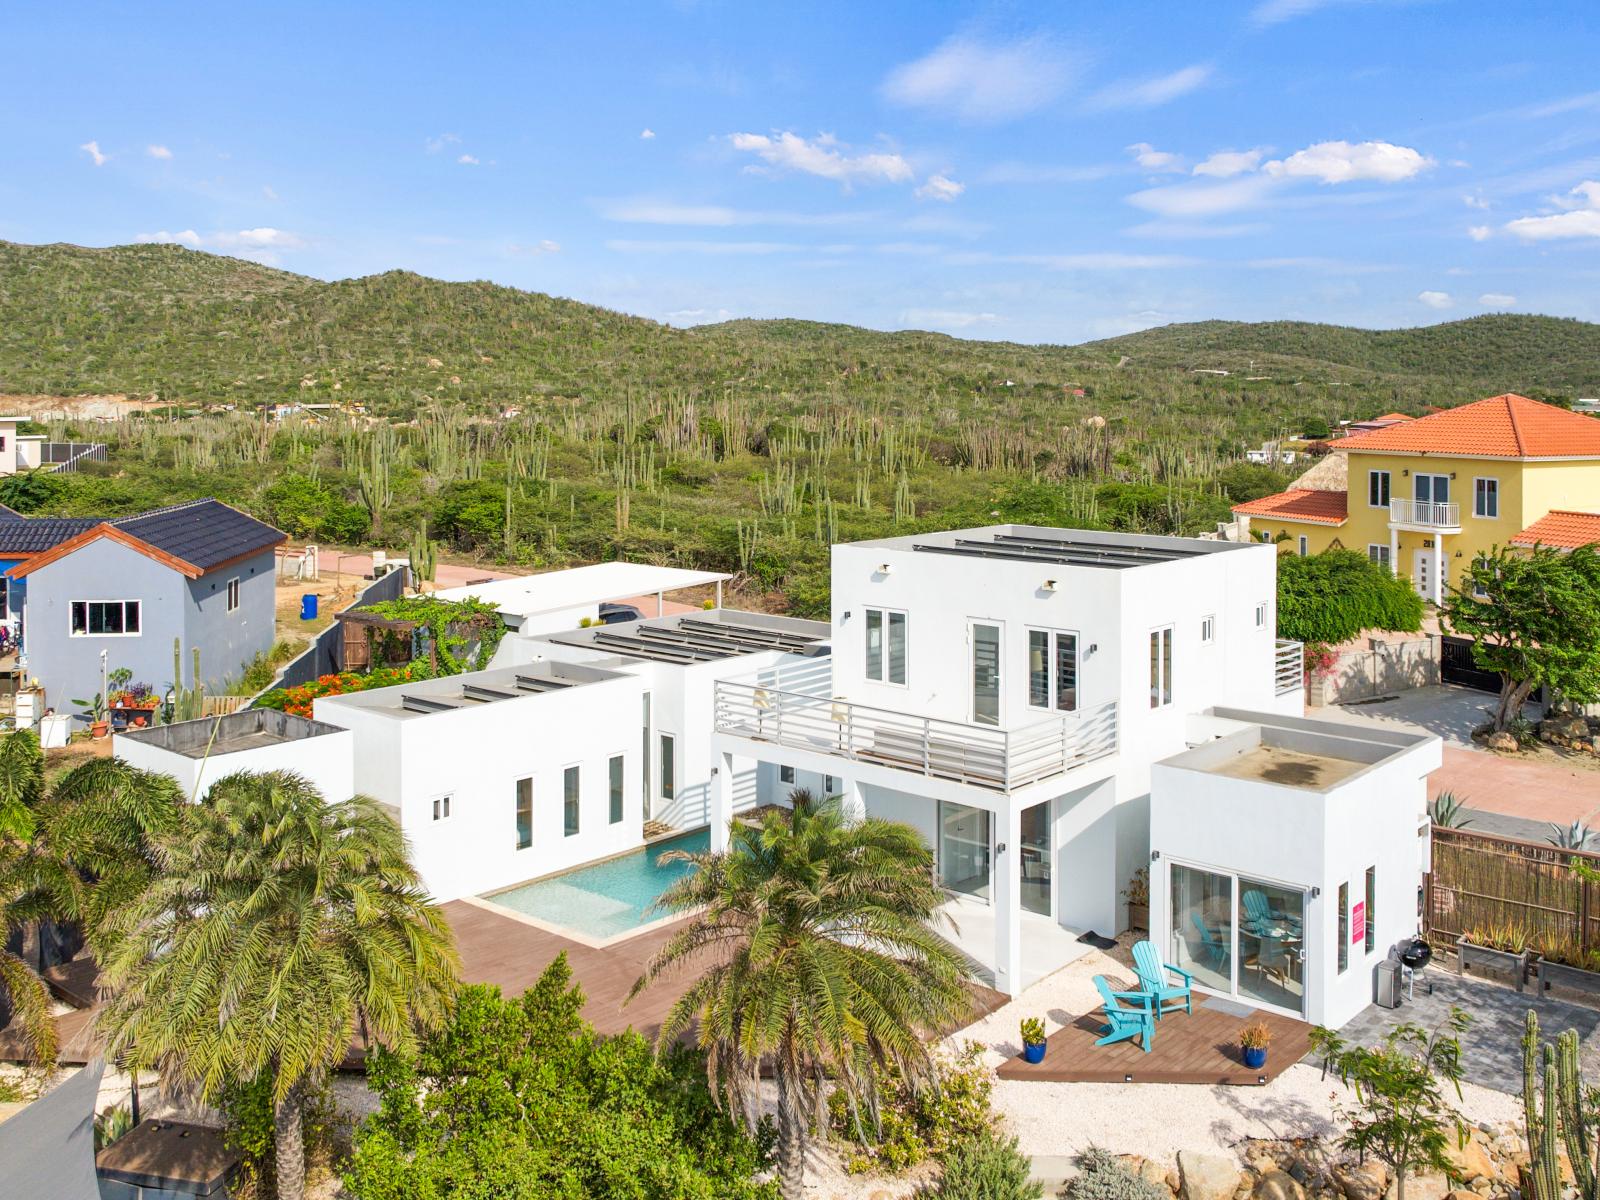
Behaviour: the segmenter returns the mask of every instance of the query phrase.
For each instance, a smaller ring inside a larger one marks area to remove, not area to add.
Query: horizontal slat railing
[[[1459,504],[1452,502],[1430,502],[1395,498],[1390,501],[1391,520],[1398,523],[1438,527],[1454,527],[1459,525]]]
[[[777,687],[778,672],[748,680],[720,681],[716,686],[716,729],[725,733],[1006,792],[1062,774],[1070,768],[1115,752],[1117,745],[1117,715],[1114,701],[1077,714],[1062,714],[1012,732],[848,702],[827,694],[832,675],[824,679],[820,672],[799,676],[784,675],[780,681],[792,687]]]
[[[1302,642],[1279,639],[1276,643],[1274,681],[1276,695],[1282,695],[1304,687],[1305,665],[1304,646]]]

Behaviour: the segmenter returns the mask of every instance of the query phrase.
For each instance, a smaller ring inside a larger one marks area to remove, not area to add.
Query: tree
[[[1474,640],[1473,658],[1480,667],[1501,674],[1502,682],[1493,728],[1503,730],[1518,717],[1528,695],[1545,685],[1573,700],[1588,703],[1600,698],[1600,640],[1594,632],[1600,627],[1600,557],[1592,546],[1566,552],[1544,545],[1528,551],[1497,547],[1472,562],[1458,584],[1450,585],[1440,615],[1448,631]]]
[[[1325,440],[1331,436],[1329,424],[1325,417],[1318,414],[1312,414],[1302,419],[1301,426],[1302,437],[1308,440],[1317,441]]]
[[[400,1053],[414,1050],[418,1029],[436,1028],[448,1017],[459,970],[450,931],[420,886],[397,824],[369,797],[331,804],[298,775],[236,773],[216,782],[205,805],[185,807],[181,824],[157,843],[158,876],[113,922],[119,934],[102,966],[114,991],[101,1016],[110,1055],[138,1068],[156,1068],[212,1101],[232,1081],[273,1080],[276,1181],[279,1200],[302,1200],[305,1162],[301,1126],[303,1091],[342,1060],[357,1029]]]
[[[1270,466],[1244,462],[1236,462],[1221,470],[1217,476],[1217,482],[1232,503],[1243,503],[1283,491],[1289,484],[1288,476]]]
[[[58,1049],[48,990],[32,965],[3,946],[14,935],[31,928],[42,945],[69,924],[80,928],[95,954],[104,954],[111,937],[106,918],[142,891],[153,870],[152,840],[176,824],[181,798],[171,778],[148,773],[111,759],[96,760],[68,771],[47,788],[43,754],[33,731],[19,730],[0,740],[0,994],[17,1013],[22,1035],[38,1061],[52,1062]]]
[[[358,1130],[344,1183],[358,1200],[459,1200],[512,1196],[529,1199],[679,1197],[685,1200],[773,1200],[776,1185],[754,1182],[764,1162],[759,1142],[718,1109],[706,1081],[703,1055],[689,1047],[673,1046],[657,1058],[647,1040],[632,1031],[610,1037],[598,1036],[580,1015],[584,1001],[562,953],[520,999],[504,999],[496,986],[466,986],[448,1023],[408,1054],[376,1049],[368,1062],[368,1080],[380,1098],[380,1110]]]
[[[20,513],[34,513],[52,504],[63,497],[70,487],[65,477],[54,471],[36,468],[0,478],[0,503]]]
[[[1432,1034],[1409,1021],[1392,1029],[1376,1047],[1350,1046],[1331,1030],[1319,1027],[1312,1032],[1312,1048],[1326,1057],[1330,1069],[1355,1091],[1355,1106],[1337,1104],[1336,1113],[1347,1127],[1340,1141],[1344,1148],[1375,1156],[1395,1172],[1398,1200],[1404,1200],[1406,1175],[1413,1170],[1450,1171],[1447,1149],[1452,1136],[1463,1145],[1468,1131],[1456,1111],[1446,1103],[1440,1081],[1450,1084],[1459,1099],[1462,1074],[1460,1036],[1472,1018],[1454,1005]]]
[[[784,1197],[799,1196],[810,1129],[823,1123],[824,1079],[844,1090],[852,1105],[873,1113],[879,1074],[889,1062],[910,1082],[928,1081],[934,1068],[923,1037],[952,1026],[970,1011],[965,960],[932,926],[944,897],[933,880],[931,853],[908,826],[871,818],[853,824],[833,799],[763,813],[758,822],[735,822],[727,852],[673,855],[697,868],[666,891],[658,903],[667,911],[695,914],[651,959],[631,993],[634,997],[675,967],[693,969],[695,977],[661,1025],[656,1045],[665,1049],[695,1021],[712,1088],[728,1109],[754,1128],[759,1064],[768,1059],[777,1091],[778,1166]]]
[[[1358,636],[1365,629],[1414,631],[1420,628],[1423,611],[1422,600],[1408,583],[1363,554],[1341,548],[1307,556],[1283,555],[1277,560],[1278,636],[1311,644],[1337,644]]]

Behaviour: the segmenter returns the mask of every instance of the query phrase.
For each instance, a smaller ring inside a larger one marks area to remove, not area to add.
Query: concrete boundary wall
[[[1315,671],[1311,674],[1308,701],[1313,707],[1367,700],[1440,683],[1440,639],[1438,635],[1419,635],[1402,641],[1369,638],[1365,647],[1343,649],[1330,672]]]

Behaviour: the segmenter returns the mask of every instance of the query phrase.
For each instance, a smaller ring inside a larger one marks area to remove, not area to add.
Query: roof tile
[[[1339,442],[1339,449],[1349,451],[1450,454],[1514,458],[1600,457],[1600,420],[1514,394],[1505,394],[1367,432],[1357,433]]]
[[[1512,538],[1516,545],[1531,545],[1540,544],[1571,549],[1586,545],[1600,544],[1600,512],[1582,512],[1571,510],[1552,510]]]
[[[1241,515],[1272,517],[1288,520],[1330,525],[1342,525],[1347,518],[1347,492],[1304,489],[1292,489],[1287,491],[1232,506],[1232,511]]]

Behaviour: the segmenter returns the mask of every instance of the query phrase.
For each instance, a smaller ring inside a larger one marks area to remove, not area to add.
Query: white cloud
[[[1149,142],[1139,142],[1126,147],[1140,167],[1152,172],[1169,172],[1182,171],[1184,167],[1182,157],[1176,154],[1157,150]]]
[[[152,144],[147,147],[147,153],[150,157],[162,160],[171,160],[173,155],[170,149],[164,145],[158,144]]]
[[[264,198],[271,202],[278,202],[280,198],[279,194],[269,185],[264,185],[262,191]]]
[[[433,137],[425,138],[424,145],[427,153],[435,154],[461,142],[461,137],[454,133],[444,133]]]
[[[624,223],[708,227],[729,227],[747,225],[834,226],[859,224],[871,220],[876,214],[865,211],[852,211],[833,213],[802,213],[783,211],[744,210],[716,205],[687,205],[644,199],[604,201],[598,208],[603,219]]]
[[[1267,162],[1262,169],[1268,174],[1281,177],[1313,178],[1323,183],[1339,183],[1363,180],[1396,182],[1413,177],[1434,164],[1432,159],[1411,148],[1378,141],[1355,143],[1341,140],[1314,144],[1283,159]]]
[[[1327,5],[1333,0],[1266,0],[1251,11],[1250,19],[1253,24],[1259,27],[1269,26],[1309,14]]]
[[[1450,308],[1454,302],[1452,297],[1447,293],[1438,291],[1424,290],[1418,294],[1417,300],[1424,305],[1432,309],[1441,310]]]
[[[1517,302],[1517,296],[1501,293],[1484,293],[1478,297],[1478,303],[1483,306],[1494,308],[1507,308],[1515,306]]]
[[[657,136],[653,130],[649,128],[644,128],[639,135],[640,140],[649,140],[653,139]]]
[[[901,311],[899,323],[904,326],[915,328],[942,329],[963,329],[1000,324],[1001,318],[993,312],[970,312],[934,309],[913,308]]]
[[[1111,252],[1060,254],[998,254],[976,251],[950,255],[947,261],[957,266],[1005,263],[1036,266],[1059,270],[1151,270],[1193,266],[1198,261],[1192,257],[1173,255],[1141,255]]]
[[[728,140],[734,149],[754,154],[776,170],[793,170],[848,184],[855,182],[908,182],[914,177],[911,165],[903,156],[894,153],[870,152],[854,155],[845,153],[832,134],[821,134],[810,140],[786,131],[772,136],[749,133],[733,133]]]
[[[968,121],[989,122],[1006,120],[1047,106],[1060,96],[1070,83],[1071,61],[1060,45],[1043,35],[1005,43],[994,43],[961,34],[948,39],[925,57],[893,69],[881,88],[889,101],[904,106],[934,109]]]
[[[1486,225],[1470,226],[1467,231],[1469,236],[1473,241],[1481,242],[1488,239],[1492,233],[1491,227]]]
[[[1552,198],[1552,204],[1567,211],[1548,215],[1524,217],[1509,222],[1504,226],[1507,231],[1524,240],[1537,241],[1587,237],[1600,237],[1600,181],[1584,181],[1565,195]]]
[[[922,186],[915,189],[914,195],[919,198],[948,202],[952,202],[965,191],[965,185],[950,178],[942,173],[929,176]]]
[[[734,315],[731,310],[724,308],[714,309],[697,308],[672,311],[665,314],[665,319],[670,323],[690,325],[728,320]]]
[[[1480,210],[1487,210],[1491,207],[1491,203],[1484,197],[1477,195],[1464,195],[1462,198],[1464,204],[1468,207]]]
[[[978,177],[981,183],[996,184],[1070,183],[1097,181],[1130,170],[1122,164],[1110,164],[1083,166],[1041,165],[1012,161],[997,163],[983,170]]]
[[[824,247],[800,243],[770,242],[721,242],[698,240],[611,240],[604,243],[607,249],[615,252],[660,254],[683,253],[716,256],[759,256],[803,252],[836,253],[847,251],[851,247],[831,246]]]
[[[1217,151],[1193,168],[1192,174],[1196,176],[1206,176],[1218,178],[1227,178],[1255,170],[1259,165],[1266,151],[1257,148],[1245,151]]]
[[[1121,81],[1104,88],[1089,98],[1088,107],[1092,110],[1146,109],[1163,105],[1204,85],[1214,72],[1210,64],[1195,64],[1162,76],[1140,80]]]
[[[1157,219],[1129,227],[1123,231],[1131,236],[1178,240],[1187,240],[1201,238],[1214,239],[1247,236],[1261,233],[1268,227],[1258,222],[1223,224],[1208,224],[1201,221],[1192,221]]]
[[[480,165],[480,160],[476,157],[472,155],[463,153],[456,159],[457,163],[463,165]]]
[[[103,166],[109,157],[101,151],[98,141],[92,140],[80,145],[79,149],[87,153],[96,167]]]
[[[1250,175],[1222,182],[1188,181],[1172,185],[1146,189],[1128,196],[1128,201],[1138,207],[1163,217],[1176,218],[1208,217],[1262,206],[1273,188],[1273,181],[1260,175]]]
[[[548,239],[544,239],[532,244],[521,244],[513,243],[507,246],[508,253],[516,255],[538,256],[559,253],[562,248],[558,242]]]
[[[179,244],[198,249],[202,246],[203,239],[193,229],[172,233],[165,230],[153,233],[143,233],[135,235],[135,242],[143,244]]]

